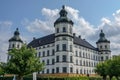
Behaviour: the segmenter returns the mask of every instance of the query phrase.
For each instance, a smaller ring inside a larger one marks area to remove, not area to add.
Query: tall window
[[[67,61],[66,57],[68,56],[64,55],[61,57],[63,58],[63,62],[66,62]]]
[[[59,73],[59,67],[56,67],[56,73]]]
[[[52,73],[54,74],[54,69],[52,69]]]
[[[64,26],[63,28],[63,32],[66,32],[66,28]]]
[[[47,50],[47,56],[49,56],[49,50]]]
[[[55,61],[53,58],[52,61],[53,66]]]
[[[76,56],[78,56],[78,51],[76,51]]]
[[[15,44],[12,44],[12,48],[16,47],[15,46]]]
[[[63,73],[67,73],[67,67],[63,67],[62,70]]]
[[[38,57],[41,57],[41,53],[40,51]]]
[[[17,48],[19,48],[19,45],[17,45]]]
[[[56,62],[59,62],[59,56],[56,56]]]
[[[70,52],[72,52],[72,45],[70,45]]]
[[[70,33],[72,33],[72,28],[70,26]]]
[[[78,65],[78,60],[76,60],[76,65]]]
[[[59,51],[59,44],[57,44],[56,47],[56,51]]]
[[[74,57],[70,56],[70,63],[73,63],[73,58]]]
[[[49,69],[47,69],[47,75],[49,73]]]
[[[43,51],[43,57],[45,57],[45,51]]]
[[[73,69],[74,68],[70,67],[70,73],[73,73]]]
[[[55,55],[55,52],[53,48],[52,53],[52,55]]]
[[[66,51],[66,44],[62,44],[62,47],[63,51]]]
[[[103,55],[101,58],[101,61],[103,61]]]
[[[47,65],[49,65],[49,59],[47,59]]]
[[[55,29],[57,30],[57,33],[59,33],[59,28]]]

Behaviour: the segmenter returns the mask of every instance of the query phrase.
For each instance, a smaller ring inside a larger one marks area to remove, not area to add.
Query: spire
[[[16,28],[16,32],[15,30],[14,35],[19,35],[20,34],[18,28]]]

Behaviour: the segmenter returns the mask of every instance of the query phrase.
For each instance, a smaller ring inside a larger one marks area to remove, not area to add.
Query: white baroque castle
[[[98,63],[105,60],[110,59],[111,55],[110,45],[110,41],[108,41],[105,37],[105,35],[101,29],[101,31],[99,36],[99,40],[96,42],[97,46],[97,49],[88,42],[80,37],[81,36],[77,37],[73,33],[73,21],[67,17],[67,11],[65,10],[65,6],[63,6],[60,12],[59,11],[60,17],[54,22],[55,33],[49,35],[36,39],[35,38],[27,45],[30,46],[31,46],[37,50],[37,57],[40,57],[41,61],[45,63],[45,69],[41,72],[38,71],[38,74],[50,74],[48,75],[57,74],[95,74],[94,70],[97,63]],[[14,36],[10,39],[9,40],[9,50],[13,48],[18,48],[18,49],[22,46],[23,42],[20,38],[19,35],[18,27],[14,33]],[[9,57],[8,58],[9,60]]]

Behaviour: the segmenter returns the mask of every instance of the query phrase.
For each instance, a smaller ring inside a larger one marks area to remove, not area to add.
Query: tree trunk
[[[109,76],[110,78],[110,80],[112,80],[112,77],[114,76]]]
[[[103,80],[106,80],[106,76],[103,76]]]
[[[17,78],[17,80],[23,80],[23,76],[22,75],[18,75]]]

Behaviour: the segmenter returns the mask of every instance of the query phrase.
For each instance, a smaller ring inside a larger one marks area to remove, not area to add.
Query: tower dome
[[[14,31],[14,35],[10,40],[9,38],[9,42],[14,41],[22,42],[23,44],[23,42],[19,36],[20,34],[18,29],[17,27],[15,33]]]
[[[97,42],[97,43],[104,42],[111,42],[109,41],[105,38],[105,33],[104,35],[103,30],[101,30],[101,32],[99,36],[100,37],[98,41]]]
[[[54,25],[55,27],[56,24],[64,22],[69,23],[73,25],[73,21],[67,17],[67,11],[65,10],[65,6],[63,4],[61,11],[59,12],[60,16],[55,22]]]

